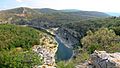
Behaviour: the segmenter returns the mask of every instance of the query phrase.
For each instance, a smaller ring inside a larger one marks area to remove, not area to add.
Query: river
[[[72,49],[67,47],[61,42],[57,36],[55,38],[59,45],[58,44],[58,49],[56,54],[57,60],[68,60],[72,57],[73,53],[73,50]]]
[[[58,49],[56,55],[57,60],[69,60],[73,55],[73,50],[71,48],[65,47],[67,46],[63,44],[57,36],[56,34],[55,37],[54,37],[56,41],[57,41],[59,45],[58,44]],[[29,26],[39,30],[43,30],[51,34],[51,33],[46,30],[45,28],[34,26]]]

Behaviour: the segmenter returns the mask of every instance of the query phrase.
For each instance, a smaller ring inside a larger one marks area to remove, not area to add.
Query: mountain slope
[[[36,10],[43,13],[58,13],[56,12],[61,13],[59,12],[67,14],[68,13],[73,15],[86,16],[93,16],[96,17],[94,16],[99,17],[108,17],[109,15],[105,13],[101,12],[93,11],[81,11],[76,9],[72,9],[60,10],[56,10],[48,8],[44,8],[40,9],[34,9]]]
[[[8,23],[8,22],[10,23],[24,25],[31,25],[44,27],[48,28],[46,27],[56,27],[71,23],[73,23],[79,21],[88,19],[108,17],[110,15],[105,14],[105,13],[88,11],[84,11],[66,12],[60,10],[56,10],[47,8],[39,9],[33,9],[25,7],[19,7],[21,8],[17,8],[8,10],[0,11],[0,23]]]
[[[34,17],[32,16],[40,16],[41,13],[31,9],[32,8],[23,7],[18,8],[12,9],[0,11],[0,20],[7,21],[7,20],[11,20],[23,18],[30,19]]]
[[[33,14],[37,13],[35,14],[39,13],[35,11],[30,8],[26,7],[20,7],[18,8],[10,9],[6,11],[7,10],[3,10],[3,12],[8,13],[13,13],[20,14],[24,13],[29,14]]]
[[[120,15],[120,13],[110,12],[105,12],[108,14],[112,16],[116,16],[119,17]]]
[[[43,8],[41,9],[33,9],[35,10],[42,13],[51,13],[58,12],[58,10],[56,10],[48,8]]]
[[[91,16],[96,17],[108,17],[109,15],[101,12],[89,11],[79,11],[77,12],[69,12],[69,14],[79,15],[84,16],[90,16],[93,17]]]

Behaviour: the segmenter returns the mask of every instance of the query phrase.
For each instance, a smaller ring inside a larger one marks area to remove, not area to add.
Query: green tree
[[[84,48],[85,49],[89,51],[90,51],[90,53],[97,49],[98,50],[104,50],[109,52],[120,51],[120,46],[119,39],[120,41],[120,36],[117,36],[113,30],[110,30],[106,28],[100,28],[99,30],[95,32],[89,31],[87,32],[87,36],[84,37],[81,41]]]

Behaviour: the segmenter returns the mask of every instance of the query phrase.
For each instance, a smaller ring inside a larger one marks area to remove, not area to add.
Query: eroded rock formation
[[[106,51],[95,51],[90,57],[90,61],[91,63],[90,64],[95,68],[120,68],[120,53],[106,53]]]
[[[76,46],[73,46],[79,43],[79,39],[81,36],[79,33],[71,29],[66,28],[62,27],[63,28],[60,28],[55,32],[58,39],[59,37],[60,41],[62,41],[63,44],[69,48],[72,48]]]
[[[57,43],[54,38],[50,36],[45,34],[45,36],[44,34],[40,40],[40,45],[36,45],[33,47],[33,51],[36,51],[34,52],[39,53],[37,54],[41,56],[41,59],[43,59],[44,64],[39,66],[34,67],[37,68],[56,68],[55,59],[55,54],[57,50],[58,45],[57,44]]]
[[[86,61],[85,63],[81,63],[81,64],[75,66],[75,68],[120,68],[120,53],[115,52],[117,53],[106,53],[106,51],[94,51],[94,53],[90,55],[90,60]]]

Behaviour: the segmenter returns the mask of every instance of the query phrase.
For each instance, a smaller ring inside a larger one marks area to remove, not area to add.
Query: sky
[[[59,10],[62,9],[76,9],[89,11],[93,11],[108,12],[115,12],[120,13],[120,0],[0,0],[0,10],[11,9],[11,8],[22,7],[38,8],[50,8]]]

